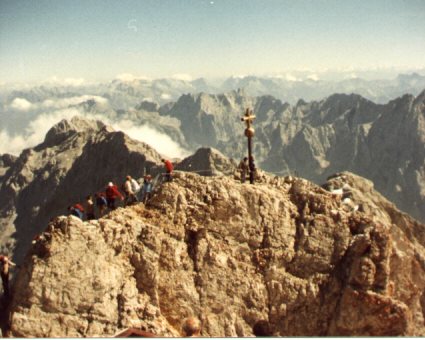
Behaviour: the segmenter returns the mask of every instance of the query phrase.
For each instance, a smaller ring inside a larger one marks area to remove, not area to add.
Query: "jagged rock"
[[[17,157],[9,154],[2,154],[4,155],[0,155],[0,185],[1,187],[2,179],[2,178],[10,167],[12,166],[15,161],[16,161]]]
[[[199,174],[204,176],[223,175],[230,175],[234,173],[236,169],[237,165],[233,160],[230,160],[217,150],[212,148],[204,147],[205,148],[200,148],[192,155],[188,157],[183,160],[176,166],[176,170],[181,170],[191,172],[195,172]]]
[[[4,154],[0,156],[0,167],[8,167],[12,166],[12,165],[17,159],[17,157],[10,154]]]
[[[0,252],[14,253],[14,261],[20,262],[25,254],[34,236],[42,231],[51,218],[65,213],[68,206],[78,202],[83,202],[86,196],[104,189],[110,180],[120,185],[128,174],[139,179],[145,169],[153,174],[160,171],[161,156],[146,144],[132,140],[123,133],[115,131],[101,122],[75,117],[69,121],[62,121],[50,129],[43,143],[31,149],[24,150],[2,178],[2,185],[0,191]]]
[[[100,121],[95,121],[89,120],[76,116],[69,121],[64,119],[52,127],[47,133],[43,144],[42,145],[43,147],[48,146],[55,146],[60,144],[68,138],[73,135],[79,132],[89,133],[93,133],[98,131],[103,128],[107,127]],[[108,131],[112,131],[111,129]]]
[[[142,110],[149,112],[158,112],[160,107],[159,104],[153,102],[147,101],[142,101],[139,106],[135,107],[137,108],[135,109]]]
[[[423,308],[423,292],[425,287],[424,226],[402,213],[373,190],[369,182],[350,174],[343,174],[353,194],[353,200],[360,200],[371,208],[370,213],[348,210],[342,202],[341,197],[302,179],[263,176],[262,182],[255,185],[242,184],[229,177],[201,177],[195,174],[177,172],[173,182],[164,184],[146,207],[141,204],[116,210],[98,221],[83,222],[73,217],[58,217],[49,224],[50,241],[32,248],[17,278],[11,308],[11,335],[20,337],[109,336],[126,327],[141,327],[158,335],[173,336],[178,334],[182,320],[194,314],[203,321],[202,336],[250,336],[255,322],[260,319],[268,320],[275,336],[328,336],[335,335],[388,336],[425,335]],[[339,175],[326,185],[337,185],[341,179]]]

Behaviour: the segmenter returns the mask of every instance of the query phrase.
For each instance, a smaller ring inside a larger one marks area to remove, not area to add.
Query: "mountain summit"
[[[230,177],[205,177],[178,171],[173,182],[164,184],[146,207],[142,204],[126,208],[120,208],[98,220],[83,222],[74,216],[53,218],[45,231],[50,237],[33,245],[17,278],[11,308],[11,335],[21,337],[54,337],[111,336],[128,327],[142,328],[160,336],[179,336],[182,319],[194,315],[203,321],[202,336],[252,336],[252,326],[259,320],[266,320],[275,336],[424,336],[423,292],[425,287],[425,249],[424,226],[399,211],[374,190],[372,183],[349,173],[338,174],[329,180],[325,190],[303,179],[264,177],[255,185],[242,184]],[[356,206],[349,205],[336,189],[342,186]]]

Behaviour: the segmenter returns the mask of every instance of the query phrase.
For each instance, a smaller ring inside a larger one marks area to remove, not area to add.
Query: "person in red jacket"
[[[105,191],[107,203],[108,208],[109,208],[112,210],[116,209],[115,202],[115,201],[118,196],[122,200],[124,199],[123,195],[120,193],[116,185],[115,185],[111,182],[110,181]]]
[[[166,176],[165,174],[166,181],[172,181],[173,163],[169,160],[162,159],[161,161],[163,162],[166,170]]]

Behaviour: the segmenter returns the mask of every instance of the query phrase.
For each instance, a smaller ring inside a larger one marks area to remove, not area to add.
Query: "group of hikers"
[[[143,177],[143,183],[141,185],[133,178],[128,174],[122,186],[121,185],[122,194],[117,185],[110,181],[104,191],[98,192],[93,195],[88,195],[85,200],[85,204],[77,203],[68,207],[69,214],[82,219],[91,220],[102,217],[108,208],[111,211],[116,209],[116,203],[118,199],[124,202],[124,207],[139,202],[146,204],[151,197],[153,188],[152,176],[148,174]],[[244,183],[249,173],[249,162],[246,156],[240,163],[238,167],[240,174],[241,183]],[[166,181],[171,181],[174,167],[171,161],[169,160],[162,159],[165,169],[164,177]]]
[[[151,175],[148,174],[143,177],[143,182],[141,186],[131,175],[127,175],[121,189],[123,194],[115,183],[109,182],[104,191],[98,192],[93,195],[88,195],[85,200],[84,204],[78,203],[69,206],[68,210],[70,214],[81,219],[91,220],[102,217],[108,208],[111,211],[116,209],[116,204],[117,198],[124,202],[125,206],[140,202],[146,204],[151,197],[153,192],[153,180]],[[9,280],[10,266],[16,266],[6,255],[0,255],[0,271],[3,288],[3,296],[8,300],[10,296],[9,285]],[[165,169],[164,177],[166,181],[172,181],[173,172],[174,168],[172,162],[168,160],[162,159]],[[33,243],[35,243],[44,237],[45,232],[34,237]]]
[[[94,198],[91,194],[86,197],[85,204],[77,203],[68,207],[69,213],[83,220],[85,215],[86,220],[91,220],[102,217],[107,209],[111,211],[116,209],[116,203],[118,199],[124,202],[124,207],[139,202],[146,204],[152,195],[153,185],[152,175],[148,174],[143,177],[143,182],[141,186],[132,176],[127,175],[124,182],[121,187],[122,193],[116,184],[110,181],[104,191],[95,193]],[[166,181],[171,181],[174,168],[172,162],[169,160],[162,159],[165,169],[164,177]]]

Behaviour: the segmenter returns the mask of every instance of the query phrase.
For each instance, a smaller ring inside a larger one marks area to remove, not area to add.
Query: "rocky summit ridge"
[[[58,337],[110,336],[127,327],[139,327],[162,336],[180,335],[181,320],[194,314],[203,322],[202,336],[251,336],[253,324],[259,319],[268,320],[274,335],[283,336],[365,335],[369,336],[424,335],[425,241],[424,226],[399,210],[374,190],[371,182],[350,173],[342,173],[330,178],[323,188],[303,179],[291,177],[282,178],[263,175],[255,185],[241,184],[232,177],[203,177],[196,174],[177,172],[173,182],[163,184],[148,205],[138,204],[125,208],[119,208],[98,220],[84,222],[72,216],[59,216],[46,225],[49,237],[32,246],[17,277],[10,309],[10,335],[21,337]]]
[[[51,128],[46,135],[44,142],[33,148],[24,150],[17,159],[6,158],[7,169],[1,178],[0,197],[0,251],[14,253],[15,260],[21,262],[34,236],[43,230],[51,218],[65,213],[68,206],[77,202],[83,202],[86,195],[102,190],[108,182],[122,183],[128,173],[136,178],[149,170],[154,174],[159,168],[161,157],[158,153],[146,144],[134,141],[122,132],[114,130],[101,122],[75,117],[70,120],[63,120]]]

